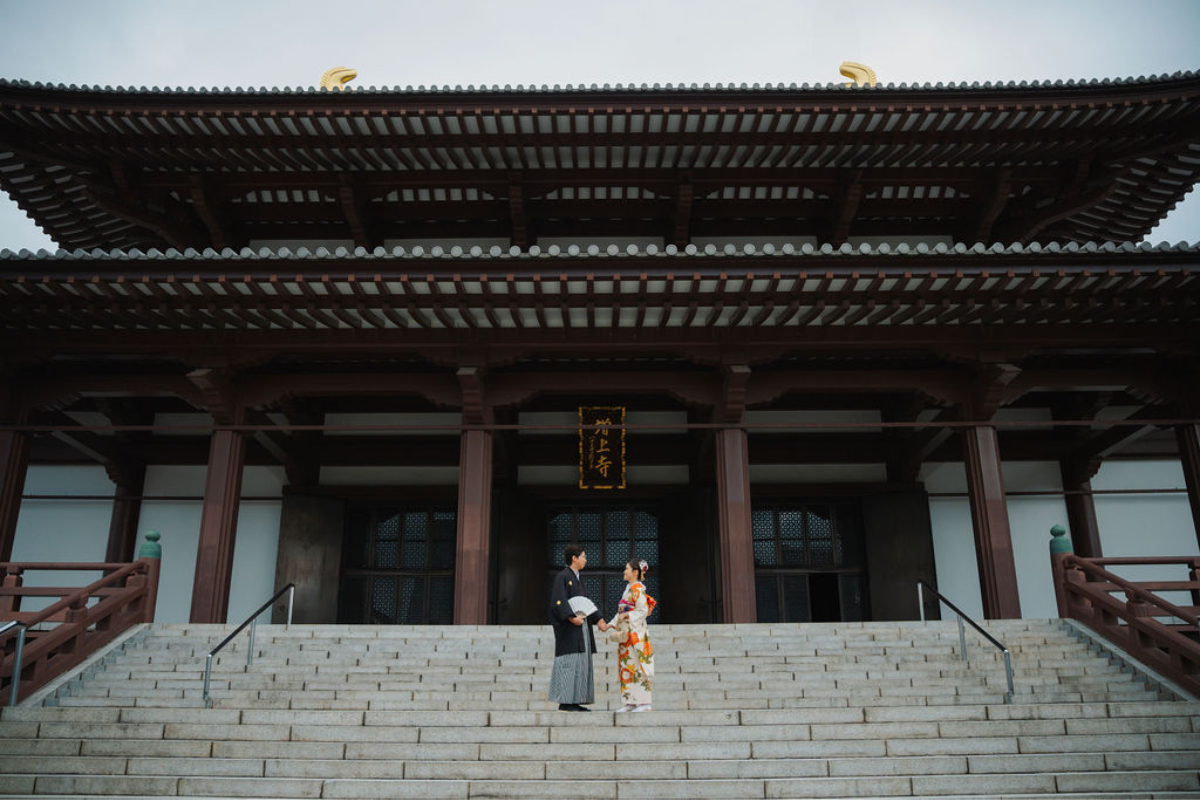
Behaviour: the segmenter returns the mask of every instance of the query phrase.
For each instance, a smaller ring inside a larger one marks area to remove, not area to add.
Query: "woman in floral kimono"
[[[643,582],[648,566],[645,560],[632,560],[627,563],[623,576],[628,585],[618,606],[618,613],[611,623],[629,631],[628,637],[618,645],[618,661],[621,697],[625,704],[617,712],[645,712],[651,710],[651,685],[654,673],[652,644],[648,632],[647,620],[657,602],[647,594]]]

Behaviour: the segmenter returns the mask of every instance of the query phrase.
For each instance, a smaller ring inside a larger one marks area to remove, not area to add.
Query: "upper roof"
[[[765,236],[839,245],[852,237],[949,236],[964,242],[1124,242],[1142,239],[1200,179],[1200,75],[1190,72],[1146,79],[930,86],[605,87],[453,89],[256,90],[128,89],[44,85],[0,80],[0,185],[63,247],[240,247],[253,240],[346,239],[370,248],[394,239],[502,238],[522,248],[545,237],[655,237],[681,246],[698,237]]]

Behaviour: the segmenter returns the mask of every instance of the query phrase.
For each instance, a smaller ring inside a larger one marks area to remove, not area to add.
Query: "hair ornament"
[[[644,560],[639,560],[639,567],[643,572],[648,571],[649,567],[648,563]]]

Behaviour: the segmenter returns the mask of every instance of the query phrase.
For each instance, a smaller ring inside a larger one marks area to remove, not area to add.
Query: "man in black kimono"
[[[591,711],[584,706],[594,702],[594,679],[592,657],[596,650],[591,624],[598,623],[602,632],[608,629],[599,609],[589,616],[576,615],[570,606],[570,598],[584,595],[579,573],[587,564],[586,552],[578,545],[572,544],[565,547],[564,556],[567,565],[553,580],[549,612],[550,622],[555,634],[555,659],[552,672],[549,700],[559,703],[559,711]]]

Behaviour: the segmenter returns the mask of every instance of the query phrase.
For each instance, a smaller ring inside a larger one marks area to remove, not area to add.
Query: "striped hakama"
[[[594,702],[594,683],[593,662],[590,644],[590,625],[585,623],[582,627],[584,639],[584,651],[557,656],[554,661],[550,683],[549,700],[561,704],[590,704]]]

